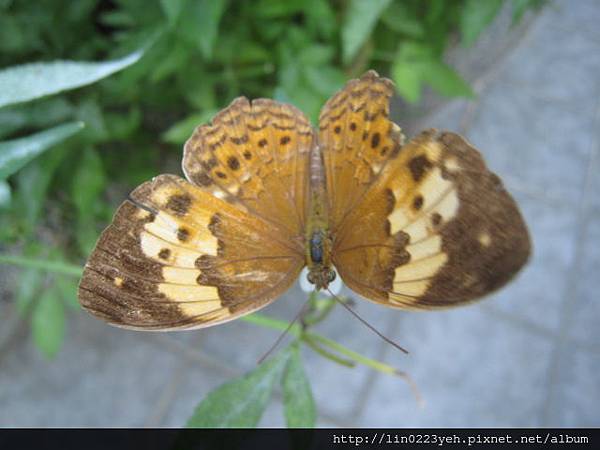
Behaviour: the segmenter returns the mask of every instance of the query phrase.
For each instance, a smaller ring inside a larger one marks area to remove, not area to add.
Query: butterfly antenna
[[[257,362],[257,364],[261,364],[276,348],[295,323],[302,317],[306,310],[309,303],[309,299],[308,298],[299,311],[283,332],[279,336],[274,343],[263,355]]]
[[[341,305],[346,309],[364,325],[382,339],[396,348],[407,355],[409,352],[398,344],[380,332],[374,327],[370,324],[348,305],[343,301],[336,296],[328,287],[327,290],[332,297]]]

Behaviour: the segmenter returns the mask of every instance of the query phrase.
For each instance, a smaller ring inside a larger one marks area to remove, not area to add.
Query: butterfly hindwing
[[[479,152],[455,133],[427,130],[403,146],[396,158],[388,164],[375,184],[371,186],[361,203],[350,214],[337,235],[333,253],[334,262],[343,279],[351,288],[369,299],[391,306],[412,309],[422,309],[448,307],[474,300],[504,285],[527,261],[530,249],[529,235],[518,208],[498,177],[487,169]]]
[[[285,291],[296,279],[304,263],[302,248],[290,240],[281,239],[279,230],[270,223],[254,217],[176,176],[161,175],[137,188],[119,208],[110,226],[104,231],[86,265],[79,289],[79,296],[82,306],[94,314],[118,326],[137,329],[176,329],[204,327],[227,321],[265,306]]]

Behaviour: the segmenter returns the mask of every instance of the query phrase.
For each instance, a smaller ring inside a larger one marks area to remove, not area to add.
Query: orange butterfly
[[[87,263],[78,291],[81,305],[93,314],[119,327],[148,330],[196,328],[218,324],[255,311],[273,301],[293,284],[304,267],[308,266],[308,279],[318,289],[326,288],[338,273],[350,288],[373,302],[403,309],[428,309],[450,307],[472,301],[504,285],[527,261],[531,247],[527,229],[516,205],[497,176],[488,170],[478,152],[456,133],[426,130],[405,145],[400,128],[389,120],[389,100],[393,92],[393,83],[371,70],[357,80],[352,80],[326,103],[319,118],[319,129],[315,131],[304,114],[293,106],[266,99],[237,98],[208,124],[198,127],[184,147],[183,170],[188,181],[174,175],[161,175],[135,189],[117,211],[112,224],[104,231]]]

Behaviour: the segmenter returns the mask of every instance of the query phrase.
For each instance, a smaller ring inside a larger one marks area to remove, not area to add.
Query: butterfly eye
[[[315,284],[315,281],[312,273],[309,272],[307,275],[307,278],[310,284]]]
[[[331,270],[328,274],[328,281],[329,283],[333,282],[336,278],[336,272],[333,270]]]

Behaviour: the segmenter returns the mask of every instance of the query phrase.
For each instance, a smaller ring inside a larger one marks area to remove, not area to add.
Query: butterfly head
[[[326,289],[328,288],[329,284],[333,282],[336,278],[336,273],[334,269],[330,267],[320,266],[315,265],[309,269],[307,276],[309,283],[314,284],[317,290]]]

